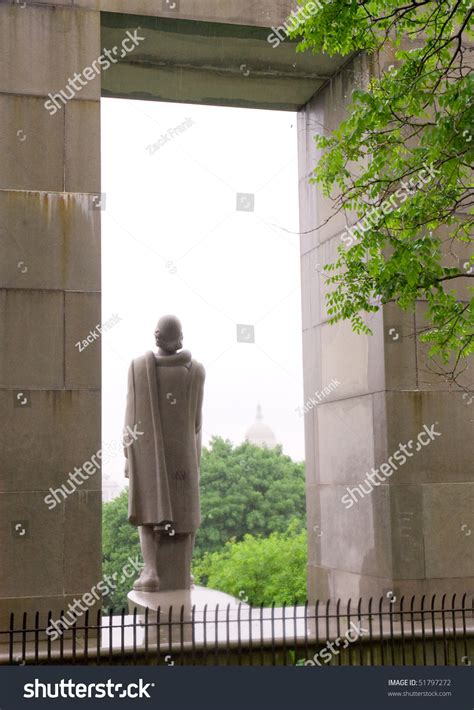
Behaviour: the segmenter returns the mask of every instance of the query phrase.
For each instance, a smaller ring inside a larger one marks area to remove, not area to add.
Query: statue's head
[[[172,315],[167,315],[160,318],[157,325],[155,332],[156,345],[162,350],[171,354],[176,352],[182,348],[183,344],[183,338],[182,325],[178,318]]]

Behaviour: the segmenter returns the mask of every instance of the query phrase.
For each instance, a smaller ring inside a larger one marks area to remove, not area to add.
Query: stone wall
[[[332,215],[332,202],[307,180],[319,157],[313,141],[314,134],[331,131],[344,119],[353,87],[363,85],[371,74],[379,69],[377,62],[359,56],[339,71],[299,114],[299,134],[301,250],[305,402],[335,379],[341,383],[305,415],[308,531],[309,535],[308,598],[341,599],[386,595],[448,593],[474,590],[474,555],[470,530],[474,530],[474,488],[472,462],[472,415],[461,390],[452,389],[428,369],[425,347],[413,334],[425,324],[422,317],[424,303],[419,303],[415,314],[402,312],[394,305],[387,305],[371,319],[372,337],[354,335],[348,322],[330,325],[325,307],[325,283],[321,271],[324,264],[334,260],[346,223],[346,215]],[[433,424],[441,435],[417,453],[370,493],[347,508],[340,498],[364,481],[365,474],[389,460],[401,443],[405,443]],[[355,215],[348,215],[348,224],[355,223]]]
[[[76,344],[100,323],[100,213],[100,111],[101,79],[97,76],[79,88],[71,99],[54,112],[43,105],[50,95],[65,89],[68,79],[92,64],[102,52],[101,11],[238,24],[261,27],[282,21],[291,9],[290,2],[245,2],[214,0],[133,0],[26,0],[24,4],[12,1],[0,3],[0,340],[0,411],[3,424],[0,435],[0,544],[2,551],[2,573],[0,577],[0,627],[5,627],[10,612],[51,611],[55,617],[70,602],[88,592],[101,579],[101,484],[99,472],[82,482],[67,499],[50,510],[44,498],[64,483],[71,489],[68,474],[91,458],[101,447],[100,344],[97,340],[81,353]]]
[[[100,341],[80,353],[75,344],[100,322],[100,78],[93,79],[52,116],[43,104],[49,95],[65,87],[68,78],[92,63],[101,53],[101,11],[266,27],[280,23],[293,7],[291,3],[197,0],[163,0],[157,11],[157,0],[85,0],[36,2],[0,3],[0,409],[3,423],[0,436],[0,543],[3,553],[0,586],[0,616],[16,610],[59,610],[99,581],[101,572],[101,506],[99,473],[92,477],[64,502],[50,511],[43,498],[66,481],[69,472],[86,461],[100,448]],[[424,370],[422,345],[409,336],[421,319],[422,303],[414,317],[388,307],[373,318],[374,337],[353,336],[347,323],[330,328],[324,308],[320,266],[334,256],[344,221],[340,217],[302,236],[302,283],[305,396],[307,400],[334,378],[342,383],[306,416],[310,558],[308,569],[309,597],[376,595],[402,587],[404,592],[459,591],[474,587],[474,564],[471,539],[473,501],[472,464],[468,457],[471,420],[461,394],[452,393]],[[331,204],[306,180],[317,158],[312,137],[315,131],[333,129],[343,116],[353,85],[365,80],[374,68],[358,57],[324,85],[299,116],[301,228],[304,233],[327,219]],[[406,441],[435,421],[442,435],[383,486],[346,511],[340,501],[348,486],[359,484],[362,473],[388,459],[400,441]],[[324,74],[332,67],[324,57]]]
[[[43,105],[48,94],[63,88],[68,78],[99,55],[100,15],[96,12],[37,3],[33,6],[0,4],[0,272],[0,406],[2,425],[0,436],[0,543],[2,550],[2,573],[0,577],[0,616],[18,610],[57,611],[92,587],[101,577],[101,489],[100,472],[83,482],[78,491],[50,510],[44,499],[50,488],[56,489],[67,481],[68,473],[89,459],[100,447],[100,341],[80,353],[75,344],[100,322],[100,209],[96,197],[100,190],[100,79],[91,82],[53,116]]]

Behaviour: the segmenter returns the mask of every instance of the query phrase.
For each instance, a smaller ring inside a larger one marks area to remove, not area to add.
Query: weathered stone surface
[[[456,362],[456,355],[451,356],[450,361],[446,364],[438,359],[434,361],[429,358],[430,343],[422,342],[420,336],[416,337],[416,373],[417,389],[433,391],[459,391],[463,388],[467,391],[463,392],[463,402],[468,406],[474,402],[473,385],[473,356],[464,359],[457,364],[456,385],[449,377],[449,373],[455,370]],[[414,321],[417,332],[422,333],[429,323],[426,319],[427,305],[425,301],[419,301],[416,306]],[[470,279],[461,279],[455,283],[461,290],[467,290],[468,286],[461,283],[466,282]],[[466,305],[470,300],[465,292]]]
[[[51,617],[53,621],[59,618],[62,610],[67,610],[69,604],[74,604],[77,596],[66,596],[62,595],[16,597],[0,598],[0,628],[7,630],[10,626],[11,613],[14,613],[14,628],[20,631],[23,627],[25,613],[27,614],[25,628],[35,629],[36,612],[38,612],[38,628],[45,629],[47,625],[49,612],[51,612]],[[98,604],[90,613],[90,623],[96,624]],[[27,640],[34,642],[35,636],[34,632],[26,636]],[[19,664],[23,659],[20,653],[15,659]],[[77,631],[78,645],[83,634]],[[46,635],[39,633],[40,640],[47,639]],[[89,639],[94,638],[94,631],[89,631]],[[0,651],[5,651],[8,646],[4,645]]]
[[[153,0],[77,0],[39,1],[24,9],[13,3],[0,5],[0,215],[0,237],[6,261],[0,274],[12,291],[0,295],[0,378],[0,412],[5,423],[0,442],[1,500],[7,511],[32,521],[29,530],[49,537],[46,549],[32,539],[11,538],[4,514],[0,517],[8,564],[18,565],[18,550],[25,544],[26,559],[0,592],[6,598],[0,608],[31,609],[68,605],[65,591],[84,592],[97,581],[100,547],[98,476],[93,477],[63,505],[43,512],[44,494],[100,448],[100,400],[98,391],[100,367],[95,344],[82,354],[74,351],[74,336],[97,312],[97,291],[100,286],[98,233],[101,209],[91,209],[90,199],[99,191],[99,80],[95,78],[79,91],[72,102],[51,117],[44,106],[46,95],[64,88],[68,78],[92,63],[104,47],[122,40],[126,27],[148,26],[148,45],[137,49],[132,58],[101,75],[105,94],[232,105],[264,105],[289,109],[303,105],[346,60],[300,54],[293,75],[294,47],[286,41],[277,49],[268,48],[266,27],[282,22],[294,6],[287,2],[182,0],[172,4]],[[353,87],[367,79],[372,60],[359,56],[320,90],[299,117],[301,237],[304,320],[305,399],[335,376],[342,384],[330,397],[305,415],[310,545],[308,594],[310,598],[385,594],[396,585],[406,593],[448,592],[474,588],[469,515],[472,491],[469,402],[423,371],[424,347],[408,339],[412,319],[386,306],[383,317],[374,320],[374,336],[368,340],[327,324],[322,277],[312,270],[333,256],[346,222],[354,222],[354,215],[340,215],[326,223],[333,204],[307,181],[318,159],[313,133],[334,129],[345,116]],[[414,438],[425,424],[438,423],[443,436],[421,450],[382,487],[346,511],[340,501],[347,485],[358,485],[369,467],[384,462],[403,441]],[[192,37],[170,21],[200,19]],[[168,18],[166,28],[157,29],[161,15]],[[63,190],[87,194],[65,197]],[[419,325],[422,314],[419,306],[415,319]],[[70,555],[64,567],[58,559]],[[389,329],[400,333],[402,344]],[[82,524],[88,528],[75,538]],[[77,570],[71,562],[78,555]],[[160,64],[165,56],[169,67]]]
[[[312,252],[309,251],[301,256],[301,284],[302,292],[306,295],[302,300],[302,324],[303,332],[311,328],[313,323],[312,310],[312,292],[314,288],[314,275],[312,272],[313,261],[312,256]]]
[[[139,25],[141,41],[102,74],[102,92],[104,96],[178,102],[288,110],[297,110],[303,106],[342,62],[342,58],[319,55],[295,53],[296,42],[292,42],[283,35],[276,49],[272,44],[272,29],[233,20],[229,14],[222,20],[218,14],[208,22],[192,22],[183,15],[154,19],[115,12],[102,14],[102,42],[107,47],[117,47],[120,57],[122,43],[127,31],[134,33]]]
[[[101,518],[102,504],[101,491],[79,490],[65,501],[64,518],[64,547],[65,551],[64,562],[64,594],[82,594],[85,590],[89,590],[101,580],[102,553],[101,546]]]
[[[371,396],[361,396],[319,405],[316,412],[318,430],[319,454],[317,465],[319,483],[335,485],[344,483],[349,485],[357,485],[374,464],[374,428]],[[345,512],[341,504],[340,514],[344,518]]]
[[[368,392],[379,390],[383,387],[383,370],[378,356],[381,352],[383,346],[379,339],[378,328],[381,319],[380,314],[376,314],[376,318],[372,319],[371,323],[374,334],[371,338],[353,332],[351,325],[348,321],[342,321],[333,325],[326,323],[321,326],[321,370],[323,387],[334,379],[340,383],[329,398],[340,398],[364,394]]]
[[[64,118],[59,112],[51,117],[43,105],[43,99],[30,96],[0,94],[0,148],[2,159],[0,170],[0,189],[24,190],[59,191],[64,190]],[[0,10],[5,8],[1,5]]]
[[[465,578],[474,576],[474,546],[472,541],[474,533],[474,482],[450,485],[445,483],[423,486],[424,542],[426,561],[426,577],[431,578]]]
[[[470,394],[454,391],[431,372],[426,372],[426,347],[414,338],[415,328],[422,325],[423,304],[419,304],[415,313],[403,313],[391,303],[369,323],[374,335],[368,338],[352,334],[349,323],[331,326],[325,302],[325,281],[321,273],[323,265],[336,259],[347,216],[331,217],[334,204],[315,187],[306,184],[319,157],[312,135],[333,130],[345,116],[353,88],[365,82],[371,70],[371,60],[360,56],[345,66],[299,113],[300,217],[301,229],[303,328],[305,396],[317,382],[323,385],[334,376],[342,384],[312,411],[316,432],[306,425],[307,447],[315,446],[315,455],[307,455],[307,505],[309,538],[308,595],[343,599],[382,594],[398,585],[405,593],[428,594],[443,588],[459,592],[472,578],[472,551],[466,560],[465,540],[455,536],[454,528],[474,529],[468,520],[462,523],[454,513],[449,542],[443,532],[443,519],[454,505],[463,519],[467,517],[466,507],[458,503],[461,486],[466,497],[471,494],[466,482],[472,482],[472,419],[469,415]],[[386,463],[400,446],[412,439],[415,452],[383,483],[346,511],[339,498],[362,483],[369,490],[367,472]],[[434,424],[442,436],[416,451],[418,433]],[[357,216],[348,213],[347,224],[354,224]],[[438,502],[446,490],[446,507]]]
[[[100,221],[101,211],[94,209],[90,195],[57,193],[12,191],[0,190],[0,283],[6,287],[19,289],[78,290],[92,291],[100,289]]]
[[[61,388],[64,383],[64,296],[62,292],[52,292],[32,290],[9,290],[1,289],[0,294],[0,341],[2,345],[0,352],[0,386],[20,388]]]
[[[101,348],[102,336],[100,331],[101,325],[101,303],[100,294],[94,293],[65,293],[65,386],[72,389],[81,388],[88,388],[99,389],[101,380]]]
[[[8,572],[0,575],[0,597],[9,597],[48,596],[62,594],[63,586],[64,519],[61,509],[48,511],[43,501],[43,494],[38,491],[16,491],[0,493],[0,538],[2,542],[2,569]],[[14,531],[17,525],[21,527]]]
[[[100,194],[100,101],[71,101],[66,106],[65,139],[65,190],[69,192],[90,192]],[[92,209],[97,207],[92,197],[90,207]]]
[[[282,22],[295,7],[291,0],[266,0],[257,3],[253,0],[177,0],[164,0],[160,2],[153,0],[75,0],[75,5],[107,12],[157,16],[178,19],[185,19],[269,27],[275,23]]]
[[[392,568],[391,535],[389,509],[389,486],[381,485],[370,495],[360,500],[349,510],[344,509],[341,498],[346,492],[346,488],[339,486],[320,486],[321,508],[321,519],[320,524],[322,539],[319,564],[324,567],[332,567],[350,572],[382,577],[390,577]]]
[[[412,390],[417,389],[417,363],[415,329],[415,318],[412,312],[403,311],[395,304],[391,303],[385,305],[383,309],[383,354],[385,377],[385,385],[388,390]]]
[[[392,477],[392,483],[400,484],[419,483],[445,483],[450,486],[456,482],[472,482],[472,421],[469,414],[470,409],[464,402],[462,392],[389,392],[374,395],[374,420],[382,424],[385,410],[385,425],[382,429],[385,439],[381,435],[376,437],[376,465],[388,459],[399,447],[400,443],[405,444],[410,440],[414,442],[404,465],[400,467]],[[442,435],[434,437],[430,443],[417,449],[417,435],[424,430],[425,425],[429,428],[434,424],[434,431]]]
[[[27,391],[28,403],[24,406],[18,406],[25,398],[17,399],[18,390],[0,389],[0,415],[3,425],[0,431],[0,491],[43,491],[43,498],[50,488],[58,488],[67,481],[69,472],[73,472],[75,466],[79,467],[101,448],[101,424],[100,393],[96,391],[59,391],[35,390]],[[94,474],[80,486],[81,490],[100,490],[100,477]],[[49,512],[43,502],[45,515]],[[117,441],[119,453],[121,442]]]
[[[393,565],[392,574],[395,579],[424,579],[426,570],[425,559],[423,510],[423,485],[390,485],[391,548]]]
[[[27,7],[22,8],[19,4],[10,5],[0,4],[0,87],[2,92],[42,97],[41,102],[41,109],[47,119],[52,118],[43,104],[49,93],[55,93],[66,87],[69,78],[74,79],[75,72],[79,73],[100,55],[100,16],[96,13],[69,7],[39,6],[36,0],[34,4],[27,2]],[[84,86],[76,80],[77,98],[84,99],[100,99],[100,78],[96,75],[94,79],[86,82]],[[53,3],[58,6],[64,3]]]

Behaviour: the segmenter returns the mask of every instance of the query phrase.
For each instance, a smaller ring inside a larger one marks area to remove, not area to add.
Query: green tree
[[[221,550],[230,539],[242,540],[246,533],[267,536],[274,532],[285,532],[291,520],[295,519],[302,528],[305,520],[305,491],[304,464],[295,462],[283,455],[281,449],[262,449],[247,442],[236,447],[220,438],[214,438],[209,448],[204,448],[201,463],[201,497],[202,523],[196,540],[195,559],[207,552]],[[103,573],[115,579],[117,587],[105,602],[117,609],[126,606],[132,580],[124,578],[123,569],[130,559],[141,558],[137,529],[128,523],[128,491],[124,491],[121,495],[103,506]]]
[[[246,533],[267,536],[272,533],[285,531],[290,521],[295,518],[304,523],[305,517],[305,487],[304,464],[295,462],[290,458],[282,454],[281,446],[274,449],[264,449],[247,442],[234,447],[229,441],[216,437],[211,440],[210,447],[203,450],[201,465],[201,501],[202,523],[196,539],[196,555],[220,549],[231,539],[242,540]]]
[[[295,521],[290,525],[285,533],[274,533],[265,538],[247,534],[241,542],[232,540],[220,551],[206,554],[195,562],[194,571],[196,582],[227,593],[255,605],[271,605],[273,601],[278,605],[284,604],[304,603],[306,596],[307,539],[305,530],[301,530],[301,522]]]
[[[124,575],[123,570],[130,560],[141,559],[141,555],[137,528],[128,523],[128,492],[126,489],[121,495],[103,506],[103,579],[107,580],[106,574],[117,588],[104,601],[105,605],[110,607],[117,611],[127,606],[127,594],[130,590],[133,582],[138,576],[138,571],[134,576],[127,579]]]
[[[473,74],[468,62],[473,33],[472,0],[332,0],[292,33],[301,40],[297,49],[346,56],[357,51],[394,53],[395,63],[365,87],[354,90],[348,118],[331,134],[315,136],[318,148],[325,150],[311,178],[334,200],[334,211],[354,210],[360,219],[375,207],[383,216],[348,248],[341,242],[337,262],[324,266],[330,288],[327,298],[332,322],[348,318],[356,332],[370,332],[364,315],[378,310],[381,305],[394,301],[403,309],[414,309],[417,298],[426,301],[426,327],[421,330],[421,339],[429,343],[433,368],[452,382],[456,381],[463,361],[474,349],[474,302],[472,288],[460,289],[474,277],[474,258],[468,246],[472,243],[474,131]],[[405,185],[410,187],[408,198],[389,214],[381,205]],[[430,165],[436,177],[423,186],[417,176]]]

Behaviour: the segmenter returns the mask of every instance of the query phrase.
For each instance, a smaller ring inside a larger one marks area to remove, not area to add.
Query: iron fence
[[[55,628],[52,614],[11,614],[8,628],[0,630],[0,662],[13,665],[36,664],[88,664],[209,665],[458,665],[474,665],[474,601],[465,594],[457,603],[455,594],[447,604],[447,594],[437,601],[437,597],[392,601],[385,599],[342,603],[341,601],[278,607],[252,606],[244,603],[223,608],[171,607],[117,614],[88,611],[55,640],[50,630]]]

